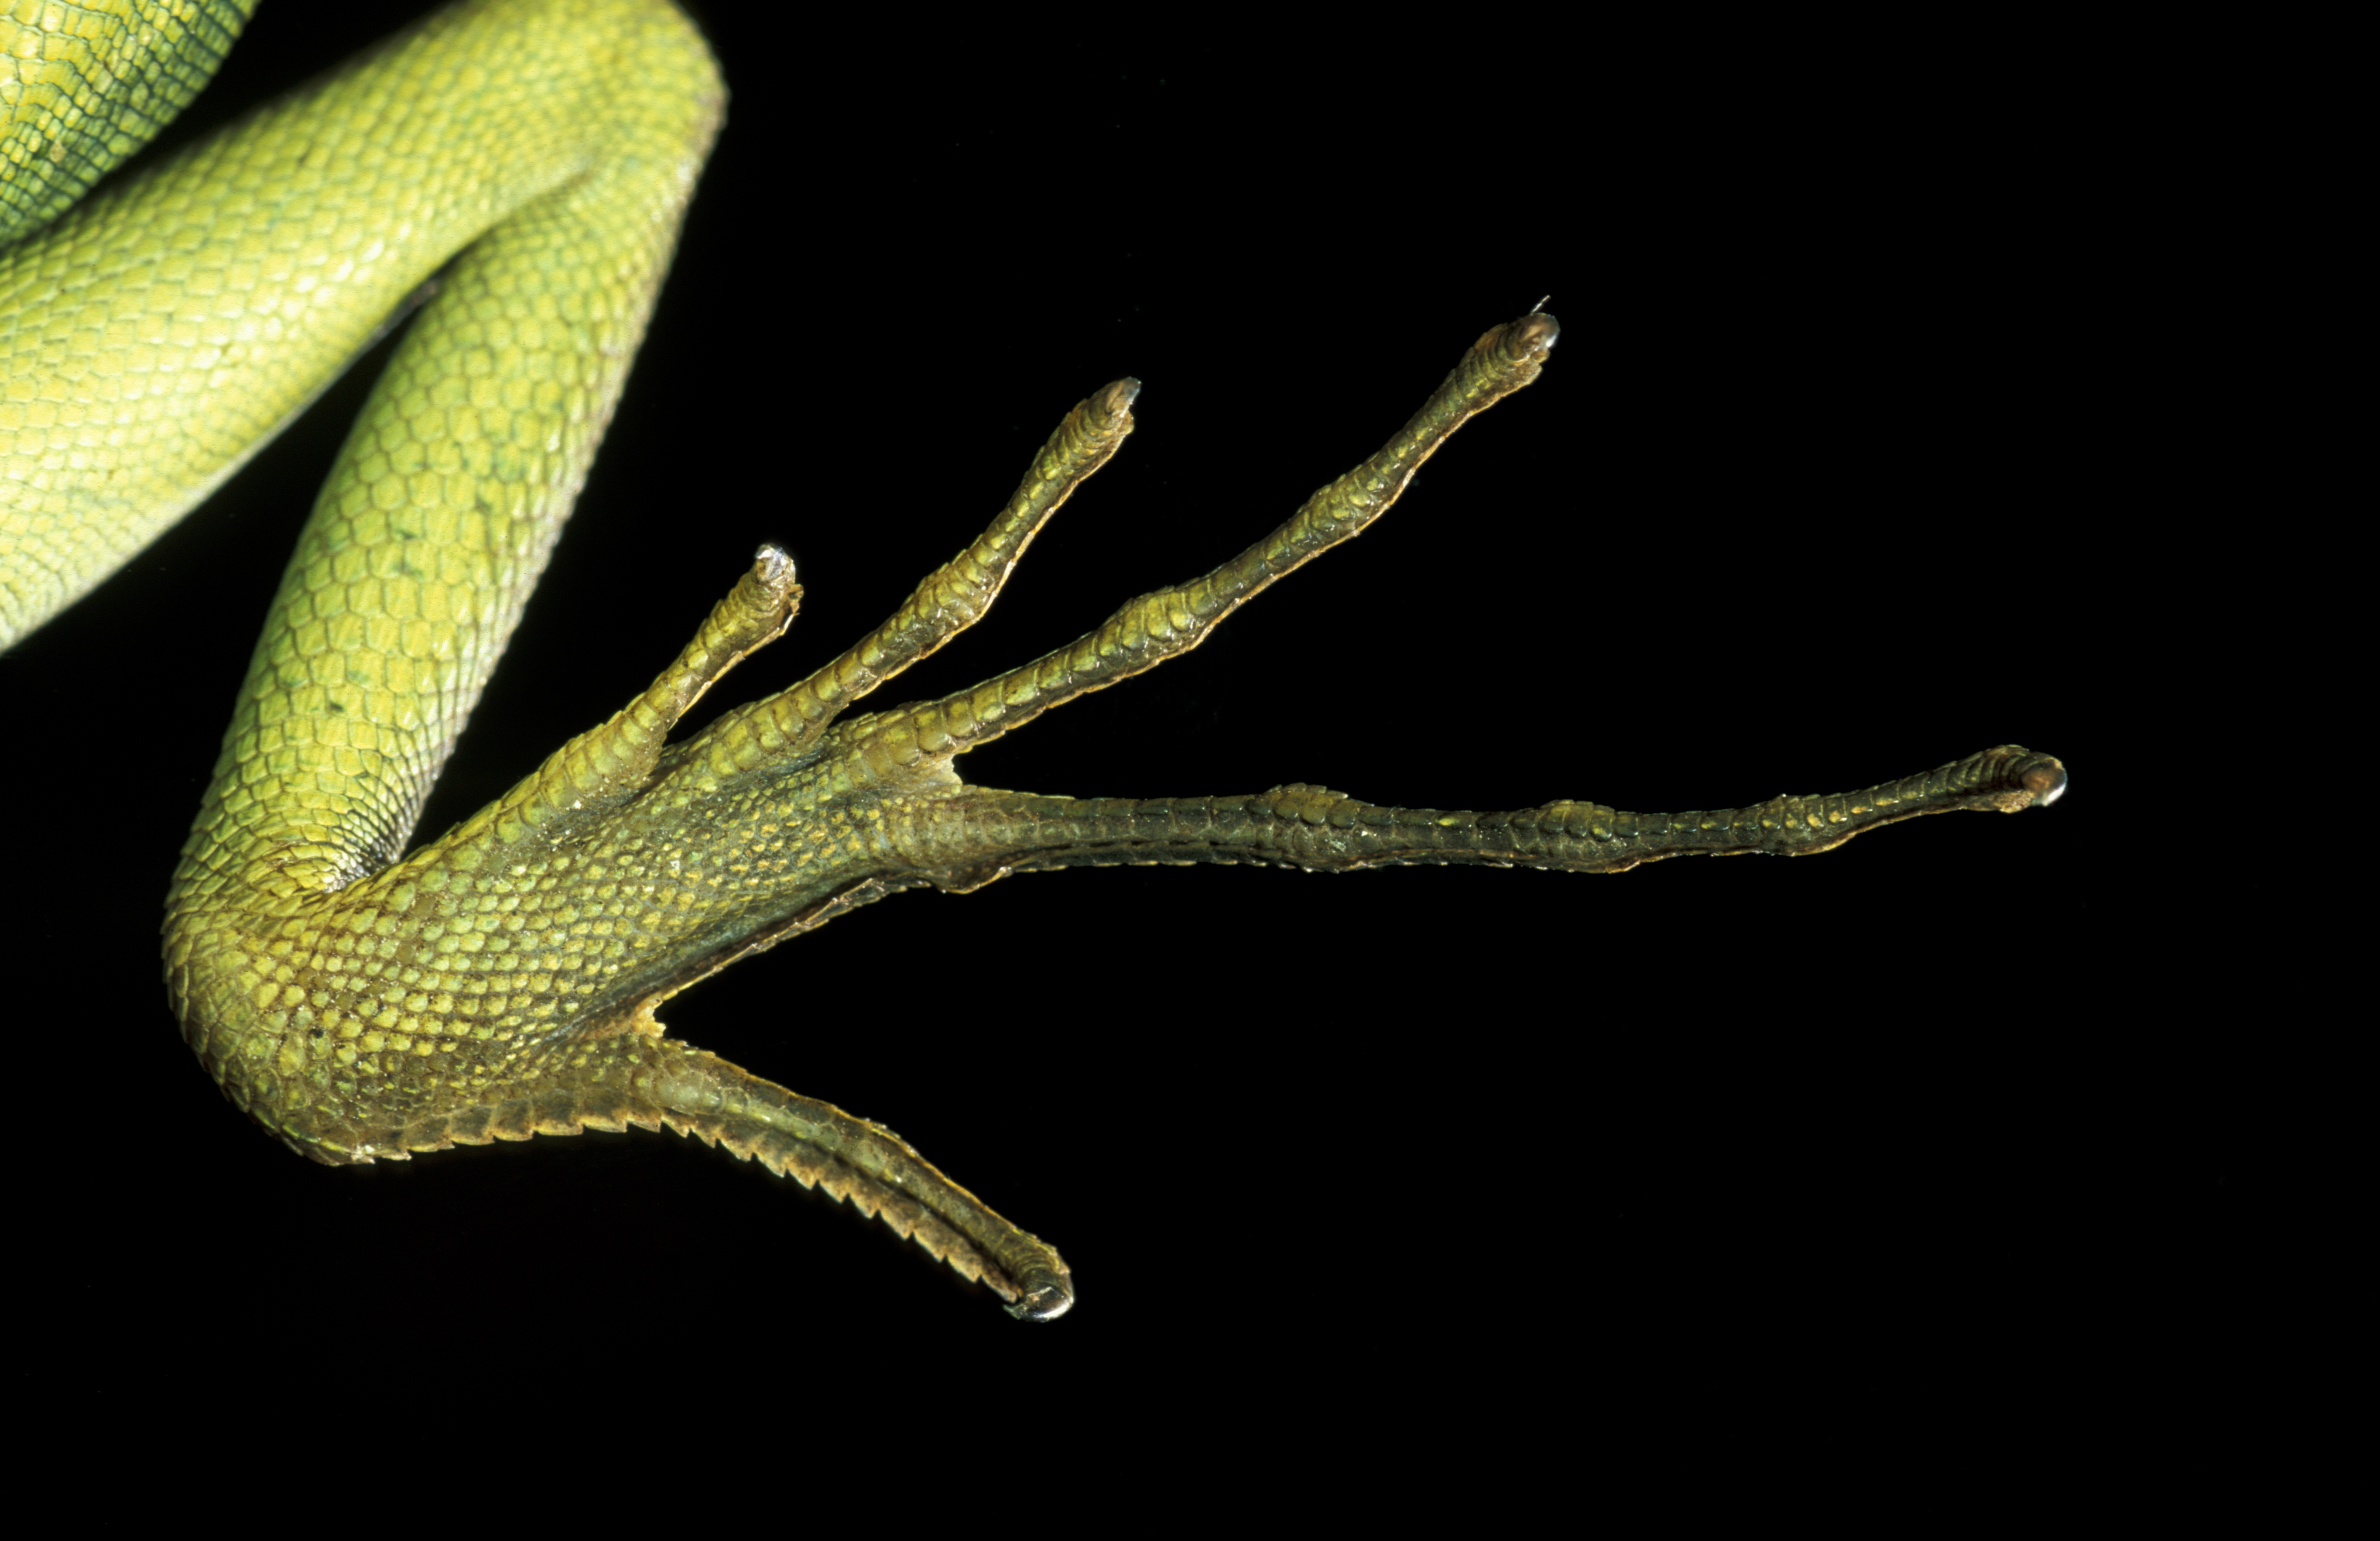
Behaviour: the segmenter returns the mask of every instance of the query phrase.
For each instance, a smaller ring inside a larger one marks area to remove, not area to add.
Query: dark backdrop
[[[1453,1408],[1525,1461],[1579,1431],[1495,1411],[1509,1391],[1620,1400],[1654,1424],[1856,1382],[1883,1404],[1959,1384],[1998,1398],[2077,1342],[2123,1343],[2127,1280],[2215,1247],[2233,1217],[2221,1155],[2167,1143],[2166,1078],[2124,992],[2109,732],[2141,641],[2119,623],[2122,362],[2097,319],[2123,275],[2118,213],[2052,135],[2100,130],[2054,67],[2015,56],[2032,108],[2005,111],[2004,83],[1921,54],[1885,73],[1828,65],[1826,40],[1445,39],[1395,54],[929,39],[887,18],[833,48],[755,5],[703,12],[735,95],[649,341],[577,516],[425,823],[444,828],[639,689],[765,536],[795,551],[808,595],[793,632],[735,676],[721,704],[788,682],[855,637],[981,527],[1065,409],[1119,373],[1147,382],[1131,445],[1039,538],[990,618],[892,689],[896,701],[956,688],[1073,638],[1126,597],[1211,566],[1381,442],[1480,331],[1549,295],[1565,332],[1542,382],[1463,432],[1381,526],[1265,595],[1196,654],[1068,708],[964,764],[975,782],[1084,795],[1251,790],[1306,779],[1377,801],[1501,809],[1567,796],[1664,810],[1864,786],[2013,739],[2066,757],[2074,791],[2048,813],[1905,825],[1815,861],[1670,862],[1620,877],[1428,868],[1334,877],[1223,867],[1080,871],[887,901],[682,997],[664,1014],[677,1034],[901,1131],[950,1174],[1064,1250],[1082,1290],[1071,1320],[1032,1330],[878,1227],[678,1139],[597,1135],[335,1172],[297,1160],[233,1114],[177,1041],[156,980],[158,904],[279,567],[363,388],[361,371],[185,527],[6,661],[17,862],[48,880],[11,933],[74,986],[18,1009],[43,1032],[33,1265],[64,1299],[107,1302],[125,1333],[416,1390],[443,1343],[517,1388],[652,1370],[698,1399],[719,1374],[889,1372],[896,1392],[965,1391],[989,1431],[1050,1394],[1087,1439],[1116,1425],[1273,1447],[1314,1423],[1408,1438],[1416,1407]],[[401,2],[261,18],[205,114],[278,90],[422,7]]]

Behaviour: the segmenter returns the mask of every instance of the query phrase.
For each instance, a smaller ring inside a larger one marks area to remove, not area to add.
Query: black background
[[[1316,1425],[1413,1438],[1416,1407],[1457,1408],[1524,1462],[1578,1435],[1504,1398],[1626,1399],[1643,1423],[1692,1425],[1825,1387],[1867,1404],[2017,1391],[2055,1361],[2070,1393],[2137,1366],[2137,1283],[2222,1250],[2244,1202],[2222,1142],[2180,1131],[2207,1045],[2151,1033],[2125,983],[2143,964],[2112,868],[2126,675],[2141,666],[2123,606],[2123,209],[2075,145],[2107,130],[2046,52],[1961,65],[1917,46],[1890,72],[1836,63],[1828,38],[1416,39],[1390,52],[926,37],[887,17],[835,45],[756,5],[701,11],[735,94],[647,345],[577,517],[424,824],[443,830],[644,685],[765,537],[794,551],[808,593],[795,629],[722,689],[722,705],[794,680],[868,627],[983,525],[1066,408],[1120,373],[1146,382],[1129,446],[1040,536],[990,618],[887,692],[895,701],[951,691],[1076,636],[1129,596],[1212,566],[1381,442],[1480,332],[1548,295],[1564,334],[1542,381],[1464,430],[1378,528],[1266,594],[1194,655],[1077,703],[963,763],[974,782],[1087,796],[1242,791],[1305,779],[1378,801],[1505,809],[1565,796],[1663,810],[1863,786],[2015,740],[2065,757],[2074,790],[2048,813],[1903,825],[1815,861],[1669,862],[1619,878],[1439,868],[1333,876],[1217,867],[1078,871],[880,904],[674,1000],[674,1033],[888,1126],[1071,1261],[1082,1303],[1067,1321],[1032,1329],[877,1226],[683,1140],[594,1134],[339,1171],[310,1167],[246,1126],[178,1044],[156,979],[157,908],[280,565],[367,382],[367,368],[123,576],[1,662],[16,862],[55,878],[10,933],[75,985],[31,1013],[54,1052],[30,1061],[43,1176],[34,1266],[60,1300],[106,1303],[122,1331],[401,1396],[466,1345],[491,1383],[558,1394],[607,1375],[764,1402],[780,1376],[884,1375],[897,1396],[963,1395],[984,1433],[1062,1407],[1068,1437],[1226,1436],[1279,1462]],[[270,6],[197,116],[208,122],[329,65],[421,6],[353,4],[314,18]]]

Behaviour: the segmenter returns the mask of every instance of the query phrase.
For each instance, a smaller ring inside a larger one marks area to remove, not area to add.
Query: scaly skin
[[[768,546],[677,660],[625,708],[453,832],[404,857],[418,813],[540,568],[613,405],[723,96],[702,42],[666,4],[498,2],[456,6],[15,248],[0,280],[0,352],[11,390],[0,408],[0,624],[21,635],[200,498],[345,363],[451,252],[466,249],[379,385],[325,489],[274,604],[167,905],[166,976],[187,1037],[235,1103],[298,1151],[333,1164],[587,1128],[677,1128],[861,1204],[1038,1320],[1072,1304],[1066,1265],[883,1131],[665,1036],[655,1009],[691,981],[904,887],[968,889],[1018,870],[1123,861],[1272,862],[1322,869],[1448,861],[1615,872],[1679,853],[1823,850],[1885,822],[1961,808],[2017,812],[2063,790],[2058,762],[2012,745],[1865,792],[1707,813],[1644,816],[1573,801],[1503,814],[1379,808],[1315,788],[1165,801],[1046,798],[965,785],[954,761],[1053,707],[1188,651],[1237,605],[1378,517],[1461,422],[1538,377],[1559,329],[1537,312],[1487,333],[1390,444],[1213,573],[1134,601],[1080,642],[945,699],[855,717],[851,705],[980,617],[1038,526],[1123,444],[1137,384],[1110,385],[1067,416],[998,520],[881,627],[808,679],[670,745],[672,726],[735,662],[784,631],[800,600],[790,560]]]

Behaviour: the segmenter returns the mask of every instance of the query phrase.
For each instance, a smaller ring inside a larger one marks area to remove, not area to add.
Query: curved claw
[[[1062,1273],[1036,1267],[1016,1301],[1006,1305],[1005,1310],[1014,1318],[1025,1321],[1044,1322],[1053,1321],[1065,1315],[1075,1303],[1070,1277]]]

